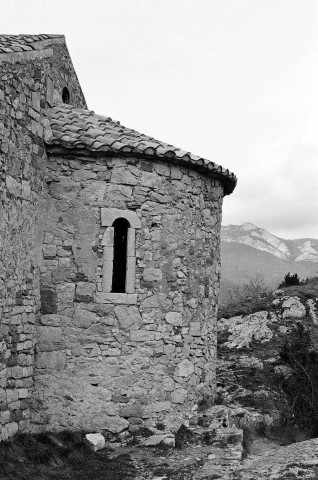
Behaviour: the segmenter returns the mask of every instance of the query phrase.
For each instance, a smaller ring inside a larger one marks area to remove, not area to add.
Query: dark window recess
[[[115,220],[113,224],[114,230],[114,246],[113,267],[112,288],[112,292],[117,293],[125,293],[126,276],[127,262],[127,241],[128,229],[130,225],[126,219],[120,218]]]
[[[68,89],[69,88],[64,87],[62,93],[62,99],[63,103],[68,104],[70,103],[70,93]]]

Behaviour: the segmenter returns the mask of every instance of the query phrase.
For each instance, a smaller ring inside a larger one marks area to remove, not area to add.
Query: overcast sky
[[[90,109],[118,120],[125,125],[214,161],[234,172],[238,178],[238,185],[233,194],[224,200],[223,224],[239,224],[248,220],[284,238],[318,237],[318,0],[26,0],[1,0],[1,31],[6,34],[33,33],[60,33],[65,35],[70,53]]]

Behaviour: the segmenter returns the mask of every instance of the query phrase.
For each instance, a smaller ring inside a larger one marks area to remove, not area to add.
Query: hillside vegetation
[[[298,285],[285,286],[275,292],[269,292],[260,276],[249,281],[227,304],[222,305],[219,312],[218,331],[218,402],[235,407],[242,407],[247,410],[246,418],[253,418],[262,423],[275,425],[281,433],[286,427],[289,432],[293,432],[288,441],[318,436],[318,278],[312,278]]]
[[[221,232],[221,256],[222,268],[220,297],[222,302],[226,299],[227,292],[232,289],[241,286],[257,273],[262,275],[266,284],[274,290],[288,272],[296,273],[303,279],[318,274],[318,239],[306,239],[287,240],[277,237],[264,229],[250,223],[246,223],[242,225],[235,225],[223,226]]]

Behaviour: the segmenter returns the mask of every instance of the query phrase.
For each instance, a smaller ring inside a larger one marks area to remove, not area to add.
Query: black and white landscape
[[[222,227],[221,236],[221,299],[226,297],[228,290],[242,285],[257,274],[261,274],[266,284],[275,288],[288,272],[297,273],[302,280],[318,274],[318,239],[307,238],[291,240],[283,239],[251,223],[246,222],[241,225],[230,225]]]

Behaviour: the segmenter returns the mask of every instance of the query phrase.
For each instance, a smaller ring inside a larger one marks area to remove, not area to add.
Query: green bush
[[[278,288],[282,288],[304,284],[307,282],[305,281],[301,281],[297,273],[296,273],[292,275],[289,271],[285,276],[283,281],[279,284]]]
[[[314,342],[309,331],[299,322],[295,327],[293,334],[284,344],[280,353],[281,360],[291,368],[291,374],[282,380],[282,389],[287,398],[296,424],[314,437],[318,437],[318,351],[314,346]]]

